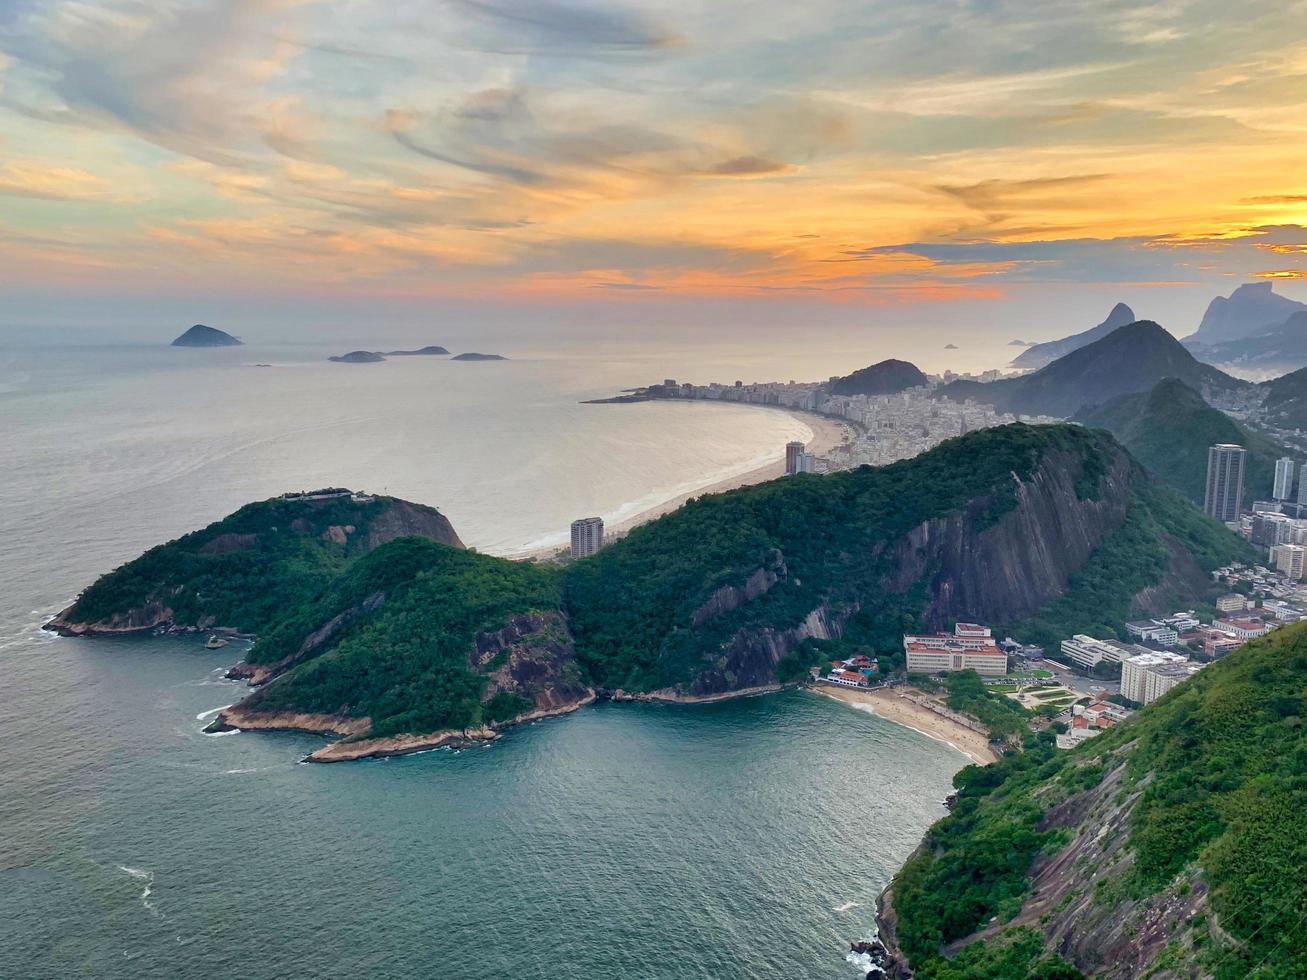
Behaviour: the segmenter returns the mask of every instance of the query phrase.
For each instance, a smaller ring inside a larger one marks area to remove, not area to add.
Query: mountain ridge
[[[1090,329],[1061,339],[1030,346],[1012,361],[1012,367],[1036,370],[1069,353],[1106,336],[1118,328],[1136,321],[1135,312],[1126,304],[1118,301],[1102,323]]]

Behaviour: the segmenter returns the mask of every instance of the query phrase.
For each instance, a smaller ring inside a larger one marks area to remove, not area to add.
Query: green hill
[[[924,373],[913,364],[900,360],[888,359],[833,380],[830,386],[830,394],[847,396],[858,395],[878,395],[893,394],[915,387],[925,387],[928,382]]]
[[[285,727],[331,728],[374,737],[506,721],[526,711],[563,711],[587,698],[589,686],[675,698],[710,696],[791,681],[837,649],[871,649],[888,669],[901,664],[901,632],[973,620],[1014,628],[1022,638],[1050,642],[1084,627],[1111,629],[1155,604],[1198,602],[1214,589],[1204,572],[1244,553],[1241,541],[1149,477],[1107,433],[1082,427],[1010,425],[960,436],[910,461],[825,476],[800,476],[700,498],[567,568],[509,561],[458,550],[454,532],[437,512],[385,498],[361,500],[347,493],[252,504],[222,522],[153,550],[100,580],[54,623],[72,633],[227,626],[259,633],[238,674],[262,686],[235,711]]]
[[[1014,414],[1039,414],[1068,419],[1089,406],[1102,404],[1122,395],[1147,391],[1164,378],[1176,378],[1207,396],[1216,393],[1231,393],[1253,387],[1199,361],[1174,337],[1153,321],[1140,321],[1118,328],[1102,339],[1073,351],[1032,374],[990,382],[955,381],[939,389],[936,396],[958,400],[970,398]]]
[[[1263,407],[1267,422],[1280,428],[1307,430],[1307,367],[1264,383],[1260,387],[1266,391]]]
[[[1124,980],[1135,977],[1293,978],[1307,976],[1307,836],[1301,820],[1307,804],[1307,623],[1282,629],[1212,665],[1126,722],[1068,752],[1054,750],[1051,735],[1031,736],[1024,751],[987,768],[968,767],[954,779],[960,793],[950,815],[934,826],[885,895],[883,934],[907,956],[919,980],[986,976],[1021,978],[1087,976]]]
[[[1149,392],[1125,395],[1079,414],[1075,419],[1083,424],[1108,430],[1150,471],[1200,505],[1204,500],[1208,449],[1217,442],[1243,445],[1248,451],[1245,467],[1245,500],[1270,494],[1276,460],[1288,452],[1263,435],[1248,430],[1222,412],[1205,403],[1201,395],[1176,378],[1162,380]]]

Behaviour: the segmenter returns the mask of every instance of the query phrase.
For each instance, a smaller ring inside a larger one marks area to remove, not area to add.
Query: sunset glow
[[[1307,277],[1307,57],[1306,4],[1042,4],[1036,20],[1018,3],[573,3],[560,0],[458,0],[410,4],[284,0],[148,3],[21,0],[0,5],[0,259],[6,288],[93,297],[102,289],[147,294],[183,278],[197,290],[445,297],[586,301],[640,294],[703,297],[787,295],[797,301],[883,305],[1003,297],[1029,285],[1104,283],[1228,285],[1230,279]]]

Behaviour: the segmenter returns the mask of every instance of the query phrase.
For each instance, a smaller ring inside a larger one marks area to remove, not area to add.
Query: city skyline
[[[612,315],[655,325],[685,311],[724,332],[768,323],[945,325],[1005,317],[1063,317],[1044,336],[1091,324],[1118,298],[1182,336],[1194,328],[1208,298],[1246,280],[1272,280],[1285,294],[1307,299],[1307,188],[1300,177],[1307,53],[1284,26],[1304,5],[1252,11],[1197,1],[1144,9],[1131,5],[1045,4],[1036,23],[1016,4],[934,4],[896,10],[872,4],[716,5],[456,0],[419,9],[277,0],[224,3],[17,3],[0,4],[0,200],[0,248],[8,303],[0,328],[79,321],[130,334],[143,298],[161,310],[278,315],[290,326],[326,311],[419,310],[436,300],[475,325],[514,322],[528,310],[546,326]]]

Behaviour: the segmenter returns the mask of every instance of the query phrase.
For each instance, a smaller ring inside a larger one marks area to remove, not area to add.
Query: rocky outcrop
[[[739,607],[760,597],[789,574],[780,551],[773,551],[766,564],[755,571],[739,586],[723,586],[715,591],[691,616],[691,623],[696,628],[716,617]]]
[[[44,628],[66,636],[112,636],[147,632],[170,626],[173,621],[173,610],[160,601],[152,601],[141,607],[115,614],[107,619],[92,623],[79,622],[69,618],[74,607],[68,607],[47,623]]]
[[[205,731],[214,732],[238,730],[295,731],[350,737],[364,735],[371,729],[370,718],[355,718],[343,715],[329,715],[294,712],[262,712],[237,704],[222,711]]]
[[[367,535],[367,550],[372,550],[389,541],[401,537],[414,535],[456,548],[464,547],[452,525],[444,515],[431,508],[395,498],[386,510],[371,521]]]
[[[856,604],[836,610],[824,603],[814,609],[796,626],[783,630],[768,628],[748,628],[740,630],[733,635],[712,667],[699,673],[687,688],[676,692],[681,697],[671,697],[669,691],[659,692],[665,700],[715,700],[729,695],[779,689],[775,670],[782,658],[799,647],[807,639],[829,640],[841,637],[844,624],[859,610]]]
[[[481,696],[484,703],[500,693],[514,694],[530,702],[533,708],[514,720],[527,720],[526,715],[538,717],[570,710],[594,699],[594,692],[583,681],[577,664],[573,639],[565,617],[557,610],[513,617],[501,630],[478,633],[469,657],[469,668],[487,673],[488,682]]]
[[[318,763],[342,762],[419,753],[440,748],[458,749],[478,744],[484,744],[498,738],[496,732],[488,728],[476,728],[464,730],[452,730],[423,734],[403,734],[381,738],[367,738],[338,741],[315,751],[308,756],[306,761]]]
[[[308,634],[294,653],[272,663],[265,664],[239,663],[225,675],[230,679],[246,680],[253,686],[258,686],[266,683],[290,669],[291,667],[323,652],[331,646],[345,629],[360,618],[380,608],[385,602],[385,593],[377,592],[358,605],[333,617],[327,622]]]

